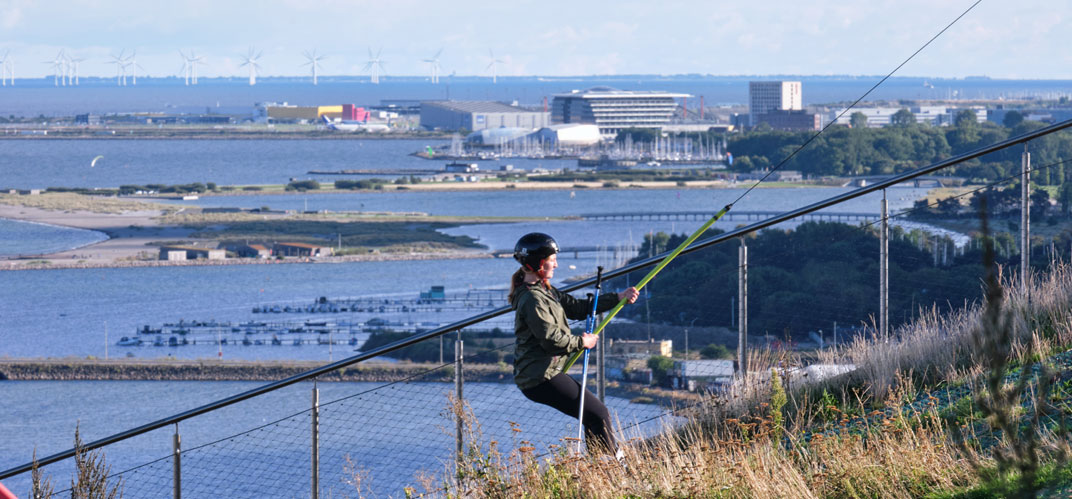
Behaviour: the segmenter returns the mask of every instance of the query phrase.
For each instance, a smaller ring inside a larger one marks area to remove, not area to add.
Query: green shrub
[[[287,184],[285,190],[288,191],[296,191],[303,192],[309,190],[317,190],[320,188],[320,184],[314,180],[305,180],[301,181],[294,181]]]

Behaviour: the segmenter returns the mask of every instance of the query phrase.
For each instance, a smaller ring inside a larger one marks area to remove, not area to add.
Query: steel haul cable
[[[743,193],[717,213],[666,257],[634,287],[639,291],[687,247],[712,225],[760,184],[823,133],[847,112],[853,108],[901,68],[977,6],[983,0],[976,0],[975,2],[868,90],[843,111],[839,115],[783,159]],[[626,303],[623,298],[609,313],[592,334],[598,335],[617,314]],[[564,370],[568,371],[580,356],[581,352],[573,353],[564,366]]]

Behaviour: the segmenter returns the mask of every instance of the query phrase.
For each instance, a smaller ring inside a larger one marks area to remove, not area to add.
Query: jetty
[[[641,212],[590,213],[577,215],[579,219],[591,221],[632,221],[636,220],[649,221],[706,220],[714,216],[717,210],[710,211]],[[876,213],[842,212],[814,212],[798,217],[798,220],[807,221],[869,221],[878,220],[880,215]],[[775,211],[737,211],[731,210],[724,215],[722,219],[728,221],[732,220],[747,221],[760,221],[775,217],[782,213]]]

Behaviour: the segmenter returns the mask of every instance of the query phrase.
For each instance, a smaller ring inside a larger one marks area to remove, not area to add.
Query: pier
[[[349,169],[345,170],[328,171],[326,170],[311,170],[306,173],[316,175],[374,175],[393,176],[416,175],[433,175],[447,173],[443,170],[419,169]]]
[[[707,220],[716,214],[717,210],[705,211],[651,212],[626,212],[582,214],[578,216],[581,220],[594,221],[666,221],[689,220]],[[799,217],[799,220],[808,221],[869,221],[876,220],[881,216],[877,213],[829,212],[815,212]],[[735,211],[731,210],[723,216],[722,220],[753,221],[761,221],[781,214],[781,212],[773,211]]]

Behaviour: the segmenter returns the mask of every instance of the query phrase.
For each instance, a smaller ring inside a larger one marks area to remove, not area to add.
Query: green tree
[[[285,191],[296,191],[303,192],[307,190],[316,190],[320,188],[320,184],[314,180],[306,180],[302,181],[295,181],[291,182],[286,186]]]
[[[1021,112],[1015,111],[1008,111],[1005,115],[1001,123],[1007,128],[1014,128],[1025,120]]]
[[[953,149],[953,153],[961,153],[969,150],[975,148],[980,141],[980,129],[975,112],[970,110],[962,110],[957,113],[954,120],[954,126],[949,129],[947,133],[948,140]]]
[[[1061,204],[1063,213],[1067,215],[1072,213],[1072,181],[1066,181],[1061,187],[1058,195],[1058,199]]]
[[[850,127],[854,129],[867,128],[868,118],[864,113],[860,112],[855,112],[850,115]]]
[[[673,360],[664,356],[657,355],[649,358],[647,362],[647,367],[652,370],[653,383],[658,386],[664,386],[668,384],[668,377],[673,367]]]
[[[1049,185],[1062,186],[1065,182],[1065,176],[1064,165],[1062,162],[1051,168],[1050,182]]]
[[[909,126],[917,124],[915,115],[909,109],[902,108],[892,115],[890,119],[891,126]]]
[[[733,353],[725,346],[721,344],[709,344],[701,349],[700,354],[701,358],[706,359],[733,359]]]
[[[666,251],[671,236],[663,232],[659,232],[654,234],[644,234],[644,240],[638,252],[642,255],[654,255]]]
[[[956,127],[973,127],[978,128],[978,122],[976,113],[972,110],[966,109],[958,112],[955,117],[954,122]]]

